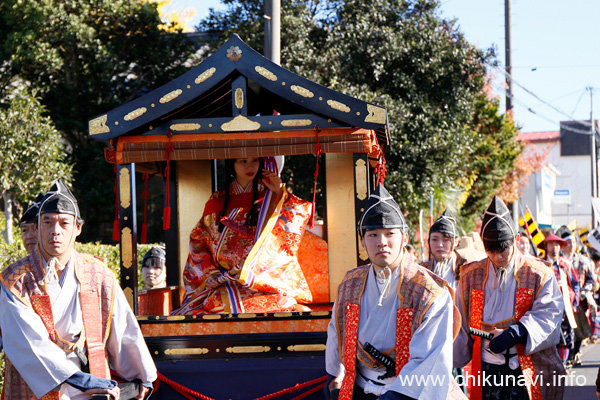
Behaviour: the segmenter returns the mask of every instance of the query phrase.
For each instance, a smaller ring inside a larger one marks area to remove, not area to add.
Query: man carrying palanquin
[[[472,386],[470,399],[506,399],[513,400],[562,399],[564,384],[564,369],[557,353],[556,346],[560,333],[558,329],[563,311],[562,297],[551,268],[531,257],[525,257],[517,247],[520,236],[513,227],[509,211],[501,199],[495,196],[483,215],[481,235],[487,255],[486,259],[466,264],[461,267],[458,297],[462,319],[461,329],[454,343],[454,366],[462,367],[472,360],[472,376],[466,378]],[[491,332],[493,336],[492,340],[470,335],[470,328]]]

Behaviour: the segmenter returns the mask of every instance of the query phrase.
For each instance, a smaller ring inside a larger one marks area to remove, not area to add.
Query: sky
[[[600,120],[600,32],[597,28],[600,15],[600,0],[574,0],[570,2],[555,0],[511,0],[513,84],[514,104],[513,114],[516,122],[527,132],[559,130],[559,122],[572,119],[589,121],[592,100],[594,118]],[[505,110],[505,45],[504,12],[505,0],[441,0],[440,15],[446,19],[456,19],[459,29],[471,43],[482,49],[494,47],[501,67],[492,71],[494,92],[501,100],[501,108]],[[192,26],[208,15],[208,8],[224,9],[219,0],[172,0],[171,7],[175,9],[193,8],[196,12],[191,22]]]

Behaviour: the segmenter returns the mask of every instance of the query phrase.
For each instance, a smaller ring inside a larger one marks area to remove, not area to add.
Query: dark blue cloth
[[[334,378],[335,380],[335,377],[333,375],[327,374],[327,379],[324,387],[323,388],[324,393],[326,400],[330,400],[331,396],[330,392],[329,385]]]
[[[66,380],[66,384],[67,383],[79,390],[83,392],[87,391],[87,390],[96,388],[103,389],[111,389],[117,386],[117,382],[113,380],[110,380],[96,377],[90,374],[78,371]]]
[[[521,323],[517,323],[517,324],[510,327],[503,332],[501,334],[490,341],[489,347],[492,352],[498,354],[502,353],[517,344],[526,344],[528,334],[526,329]]]

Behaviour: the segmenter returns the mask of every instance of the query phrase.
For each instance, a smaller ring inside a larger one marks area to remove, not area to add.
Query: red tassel
[[[142,227],[140,244],[146,244],[147,242],[147,201],[149,198],[148,187],[147,189],[149,175],[147,174],[143,174],[143,179],[145,183],[144,191],[142,193],[141,197],[144,201],[144,210]]]
[[[166,230],[170,229],[170,223],[171,211],[171,207],[167,206],[164,208],[163,219],[163,229]]]
[[[315,125],[316,140],[315,153],[317,158],[316,161],[316,167],[314,175],[315,179],[314,178],[313,194],[312,207],[309,228],[314,229],[314,224],[316,209],[316,197],[317,181],[319,173],[319,159],[322,152],[322,147],[320,143],[318,133],[319,135],[320,129]]]
[[[113,190],[115,194],[115,216],[113,226],[113,230],[112,239],[117,242],[119,242],[120,238],[119,223],[118,214],[119,216],[118,207],[118,170],[117,165],[115,165],[114,170],[116,174],[115,184]]]
[[[172,141],[173,132],[170,130],[168,133],[168,143],[166,147],[166,151],[165,155],[166,161],[165,175],[166,179],[165,198],[165,203],[163,217],[163,230],[167,230],[170,229],[170,217],[171,213],[170,202],[170,187],[169,183],[170,177],[170,158],[171,154],[174,150],[174,148],[171,141]]]

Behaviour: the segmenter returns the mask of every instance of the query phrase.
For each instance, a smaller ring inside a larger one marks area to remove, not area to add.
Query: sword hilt
[[[469,330],[469,334],[472,335],[480,337],[484,339],[491,340],[493,339],[494,335],[490,332],[485,331],[477,329],[470,327]]]

